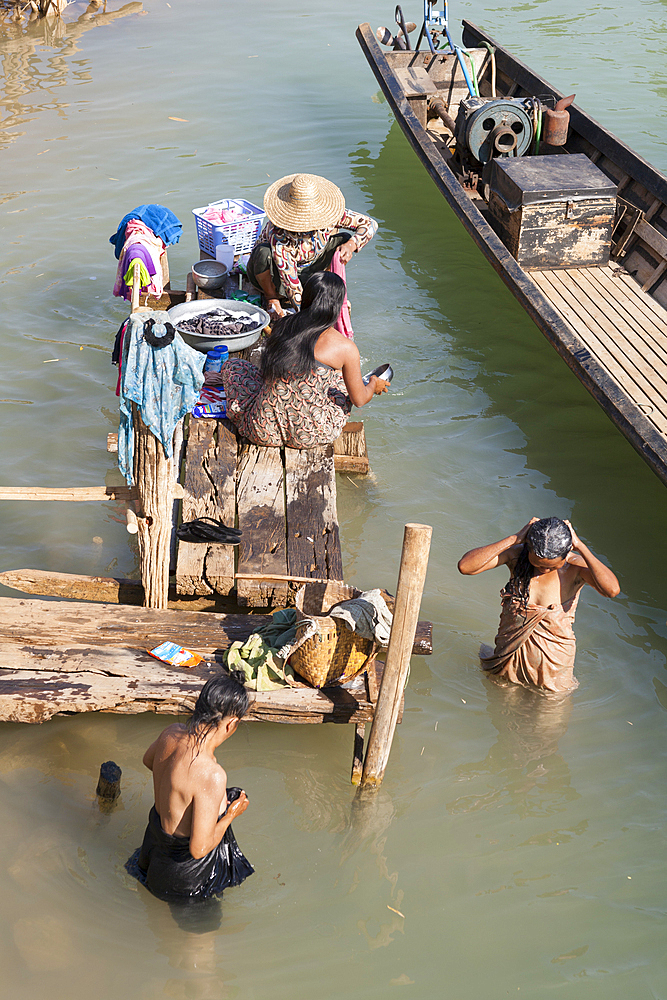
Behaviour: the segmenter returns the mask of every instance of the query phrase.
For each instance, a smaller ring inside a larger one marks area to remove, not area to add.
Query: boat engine
[[[521,156],[528,152],[535,133],[534,118],[534,99],[492,98],[469,97],[461,100],[456,121],[456,146],[457,158],[464,171],[472,170],[477,172],[494,158],[501,156]]]

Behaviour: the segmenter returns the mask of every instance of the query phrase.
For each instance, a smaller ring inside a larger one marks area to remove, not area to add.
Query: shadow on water
[[[655,602],[662,590],[663,567],[656,554],[667,546],[666,496],[663,486],[540,333],[472,241],[411,150],[398,125],[393,123],[377,158],[372,160],[364,143],[351,154],[353,176],[372,201],[372,212],[380,222],[380,239],[401,245],[401,264],[406,274],[432,301],[433,309],[414,318],[443,335],[442,369],[436,375],[445,394],[448,384],[466,392],[470,406],[450,419],[461,421],[460,432],[470,436],[472,449],[470,475],[472,490],[497,492],[517,487],[517,459],[522,466],[520,476],[553,492],[553,510],[517,509],[517,529],[530,515],[571,517],[582,537],[589,538],[594,549],[605,554],[621,577],[624,591],[640,601]],[[495,417],[518,428],[523,439],[520,447],[505,448],[491,466],[480,464],[474,469],[474,449],[480,421]]]
[[[85,32],[94,27],[104,25],[131,14],[140,14],[143,10],[143,4],[137,0],[126,4],[118,9],[107,11],[106,0],[103,5],[97,0],[92,0],[75,20],[71,20],[72,12],[82,7],[82,3],[72,3],[61,17],[52,16],[40,17],[34,11],[24,20],[19,11],[26,8],[14,7],[11,12],[5,11],[0,19],[0,64],[2,68],[3,85],[0,94],[0,107],[5,111],[0,130],[0,148],[6,148],[23,133],[17,130],[45,110],[58,110],[63,117],[67,117],[64,111],[70,104],[55,101],[52,95],[53,88],[63,86],[72,81],[85,82],[90,79],[89,64],[69,61],[80,49],[78,44]],[[43,102],[27,103],[25,97],[33,98],[40,93],[48,95]],[[39,59],[40,50],[45,47],[54,51]]]

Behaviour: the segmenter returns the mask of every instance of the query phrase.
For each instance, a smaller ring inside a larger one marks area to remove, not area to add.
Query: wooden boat
[[[503,176],[510,158],[500,155],[491,166],[467,161],[453,134],[461,131],[471,91],[460,65],[474,66],[480,98],[509,101],[521,99],[530,113],[531,99],[554,104],[564,96],[470,21],[463,21],[464,60],[450,49],[383,51],[368,23],[358,26],[357,37],[382,90],[408,140],[443,195],[489,261],[552,345],[661,480],[667,484],[667,178],[573,103],[564,145],[542,145],[539,157],[515,155],[509,169],[536,168],[538,158],[546,169],[595,165],[607,187],[611,181],[612,214],[609,220],[605,253],[597,243],[590,258],[573,251],[570,226],[557,226],[545,210],[521,247],[521,209],[500,203],[492,174]],[[560,198],[565,221],[569,214],[580,232],[594,233],[578,218],[588,210],[588,221],[598,210],[597,223],[605,223],[599,211],[610,195],[601,189],[585,206],[580,192]],[[535,251],[531,241],[540,228],[552,247]],[[523,205],[525,225],[530,206]]]

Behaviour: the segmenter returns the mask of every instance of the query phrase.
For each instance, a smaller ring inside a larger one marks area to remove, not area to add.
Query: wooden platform
[[[57,714],[101,711],[134,714],[149,711],[173,715],[191,708],[204,681],[218,668],[216,657],[234,641],[243,640],[269,619],[262,615],[219,615],[213,613],[125,608],[110,604],[81,604],[0,598],[0,721],[40,723]],[[369,675],[363,674],[342,688],[320,690],[305,686],[268,692],[251,693],[253,701],[249,719],[293,723],[353,723],[359,726],[372,718],[382,667],[376,664]],[[195,669],[174,668],[160,662],[145,652],[164,641],[176,641],[208,658]],[[431,651],[431,623],[419,622],[412,652],[423,655]]]
[[[190,418],[183,463],[182,521],[204,516],[215,517],[244,531],[240,547],[179,542],[176,566],[176,588],[179,595],[228,594],[236,587],[237,601],[241,606],[260,607],[287,603],[289,584],[284,581],[235,579],[235,574],[292,576],[342,580],[343,571],[336,505],[335,463],[332,445],[307,451],[261,447],[239,440],[231,424],[225,420],[207,420]]]

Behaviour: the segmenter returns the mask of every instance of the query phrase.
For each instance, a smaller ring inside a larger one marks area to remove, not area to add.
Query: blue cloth
[[[147,344],[143,335],[144,322],[152,317],[155,321],[154,334],[160,336],[169,317],[166,312],[143,310],[130,316],[123,340],[123,356],[120,385],[120,416],[118,440],[118,467],[129,485],[133,485],[133,458],[134,438],[133,433],[132,402],[136,404],[146,425],[163,445],[166,459],[173,456],[173,435],[176,423],[196,405],[204,379],[202,369],[207,356],[189,347],[177,332],[172,343],[162,348],[154,348]]]
[[[164,206],[156,204],[149,204],[140,206],[128,213],[120,222],[116,233],[110,237],[109,242],[115,246],[115,257],[119,260],[125,240],[125,230],[128,222],[133,219],[139,219],[161,239],[166,246],[179,242],[183,226],[174,213]]]

